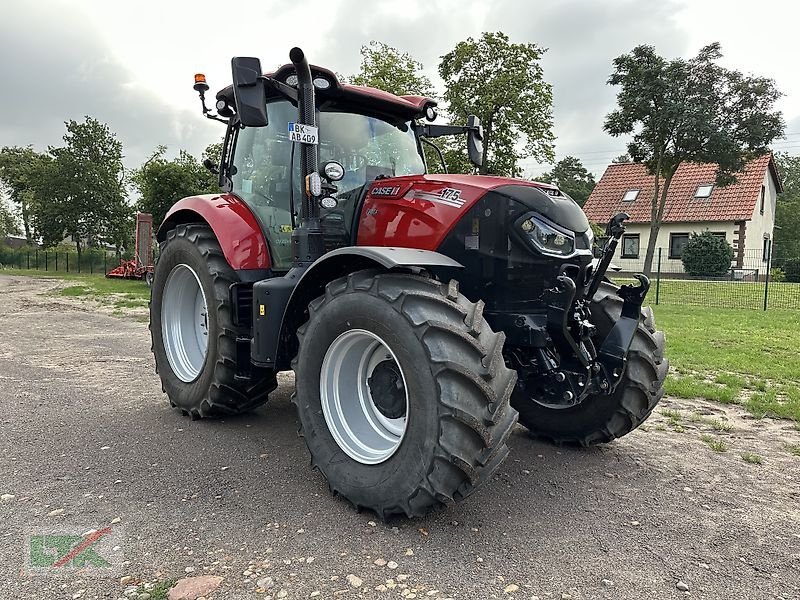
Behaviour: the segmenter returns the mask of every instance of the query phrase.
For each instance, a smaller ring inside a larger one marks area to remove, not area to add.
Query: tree
[[[185,197],[200,194],[219,192],[217,178],[193,156],[182,149],[176,158],[169,160],[165,159],[166,146],[159,146],[150,158],[132,174],[131,180],[141,196],[137,205],[139,211],[153,214],[154,223],[161,224],[172,204]],[[203,155],[218,163],[220,150],[217,144],[210,144]]]
[[[790,156],[785,153],[777,153],[775,157],[779,174],[783,183],[784,191],[777,199],[774,239],[774,254],[773,261],[779,268],[786,259],[796,258],[800,259],[800,156]]]
[[[697,56],[688,60],[680,58],[669,61],[658,55],[652,46],[641,45],[613,60],[614,70],[607,83],[620,87],[617,97],[619,107],[606,116],[604,129],[613,136],[634,135],[627,149],[633,161],[645,164],[655,183],[651,204],[651,226],[644,266],[644,272],[650,275],[657,236],[663,217],[667,195],[674,174],[683,162],[702,162],[718,164],[716,184],[721,186],[736,182],[735,175],[749,159],[769,152],[769,144],[783,133],[783,118],[773,107],[780,95],[773,81],[764,77],[746,76],[739,72],[721,67],[715,62],[721,57],[720,44],[714,43],[701,49]]]
[[[397,95],[416,95],[434,98],[435,94],[430,79],[422,73],[423,65],[410,55],[384,43],[372,40],[367,46],[361,46],[362,60],[359,73],[349,79],[352,84],[373,87]]]
[[[32,243],[31,208],[34,201],[34,189],[41,166],[49,160],[48,156],[34,151],[32,147],[14,147],[0,148],[0,181],[7,189],[11,201],[19,206],[25,236],[28,243]]]
[[[116,222],[127,207],[122,160],[122,144],[106,124],[87,116],[82,123],[71,120],[66,122],[65,147],[50,147],[49,154],[53,159],[40,164],[36,174],[33,220],[36,231],[46,246],[56,245],[69,235],[75,243],[79,261],[83,249],[111,240],[119,226]]]
[[[681,254],[681,259],[685,270],[689,275],[700,276],[723,277],[729,272],[734,255],[734,250],[724,237],[706,231],[699,234],[692,234]]]
[[[442,57],[439,67],[439,72],[446,85],[445,98],[451,118],[463,123],[471,113],[480,118],[484,128],[484,163],[480,170],[481,174],[493,173],[517,177],[521,172],[517,163],[525,155],[535,159],[551,162],[554,158],[552,124],[552,87],[545,82],[540,60],[545,51],[532,43],[520,44],[510,43],[508,36],[501,32],[494,33],[486,32],[477,40],[470,38],[457,44],[453,50]],[[521,137],[525,146],[518,146],[517,141]]]
[[[617,164],[624,163],[628,163],[632,162],[630,156],[626,153],[619,155],[612,160],[612,163]]]
[[[17,221],[12,210],[8,205],[5,198],[0,194],[0,238],[4,238],[9,235],[18,235],[20,231]]]
[[[582,164],[580,160],[570,155],[558,161],[552,170],[543,174],[536,179],[540,181],[553,184],[574,199],[582,207],[596,185],[594,177]]]

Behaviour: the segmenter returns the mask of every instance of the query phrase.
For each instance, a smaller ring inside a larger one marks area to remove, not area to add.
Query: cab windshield
[[[381,176],[396,176],[422,174],[425,170],[411,122],[395,125],[377,118],[353,113],[324,110],[318,114],[320,145],[320,163],[335,159],[345,167],[345,177],[336,183],[338,207],[321,211],[321,221],[326,241],[326,250],[349,244],[357,204],[366,184]],[[300,145],[288,140],[288,123],[297,120],[297,109],[285,100],[269,104],[269,126],[257,128],[245,128],[239,133],[234,160],[233,191],[248,204],[260,221],[269,241],[273,268],[284,269],[291,267],[291,205],[298,216],[303,197],[300,184]]]

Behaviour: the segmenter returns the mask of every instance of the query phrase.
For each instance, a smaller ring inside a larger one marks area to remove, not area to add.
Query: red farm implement
[[[137,213],[136,218],[135,247],[134,258],[129,260],[121,260],[119,265],[107,273],[106,277],[133,279],[143,279],[150,285],[152,281],[154,269],[153,262],[153,251],[152,242],[153,220],[152,215],[144,213]]]

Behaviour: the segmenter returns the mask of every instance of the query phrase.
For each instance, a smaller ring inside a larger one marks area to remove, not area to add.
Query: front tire
[[[268,372],[256,378],[237,377],[237,334],[242,333],[233,323],[229,287],[239,279],[227,262],[213,232],[206,224],[182,224],[169,231],[161,245],[151,290],[150,317],[150,331],[157,372],[171,404],[193,418],[228,416],[248,411],[266,402],[269,394],[277,385],[274,373]]]
[[[515,389],[511,403],[519,412],[519,421],[536,437],[540,437],[555,443],[586,446],[608,442],[628,434],[646,420],[664,394],[664,384],[668,371],[668,360],[664,358],[665,336],[661,331],[657,331],[651,307],[645,307],[629,352],[627,366],[614,394],[589,397],[576,406],[560,409],[541,404],[520,386]],[[598,332],[597,342],[598,347],[620,317],[623,301],[618,294],[618,286],[603,281],[591,303],[591,319]]]
[[[421,276],[361,271],[327,284],[326,293],[309,305],[309,321],[298,330],[300,346],[294,365],[297,386],[294,399],[313,465],[327,478],[331,490],[345,497],[357,507],[370,509],[384,519],[396,513],[419,517],[435,507],[461,500],[487,481],[508,453],[507,439],[518,417],[508,402],[517,377],[505,366],[502,356],[503,333],[493,333],[482,317],[482,303],[474,304],[458,293],[457,283],[444,284]]]

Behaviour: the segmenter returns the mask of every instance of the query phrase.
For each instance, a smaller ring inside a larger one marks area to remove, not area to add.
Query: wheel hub
[[[360,329],[353,329],[340,334],[330,345],[323,360],[320,372],[320,398],[323,415],[331,435],[343,452],[361,464],[376,464],[386,461],[398,450],[405,435],[408,410],[408,395],[405,376],[391,348],[375,333]]]
[[[168,275],[162,295],[161,318],[164,350],[173,373],[183,382],[190,383],[198,378],[204,367],[208,349],[208,312],[206,299],[198,274],[187,264],[179,264],[174,267]]]
[[[405,389],[402,375],[396,362],[390,358],[379,363],[372,372],[372,376],[368,378],[368,383],[371,399],[382,415],[390,419],[397,419],[405,415]]]

